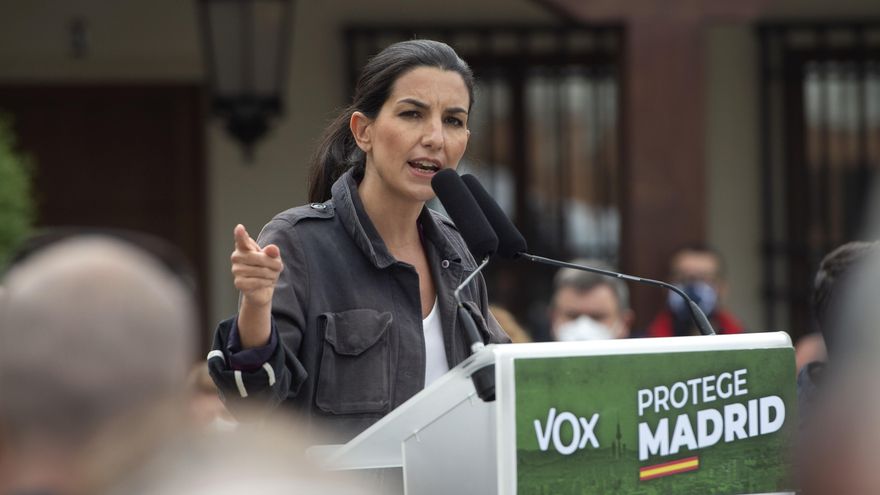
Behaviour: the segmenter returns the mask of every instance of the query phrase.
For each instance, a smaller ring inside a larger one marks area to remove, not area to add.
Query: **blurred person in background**
[[[237,430],[222,433],[208,429],[189,431],[166,443],[123,477],[95,491],[93,495],[239,495],[246,494],[269,495],[387,495],[386,491],[374,491],[369,488],[370,481],[361,471],[325,471],[319,460],[307,454],[307,447],[321,442],[323,438],[310,436],[315,433],[295,418],[277,414],[270,418],[260,415],[262,421],[243,421]]]
[[[490,304],[490,310],[498,322],[501,327],[510,338],[513,343],[525,343],[532,342],[531,336],[517,321],[514,315],[504,308],[494,304]]]
[[[206,361],[200,361],[192,367],[187,378],[187,390],[189,406],[189,417],[196,426],[207,428],[213,428],[219,431],[231,431],[237,427],[237,423],[228,411],[220,398],[217,387],[210,375]]]
[[[880,258],[877,242],[852,242],[838,248],[824,258],[816,275],[813,299],[814,312],[828,347],[828,363],[819,369],[804,368],[799,379],[799,405],[804,404],[803,392],[812,392],[813,400],[799,410],[803,423],[795,450],[800,493],[807,495],[867,494],[880,492],[880,472],[877,468],[880,439],[880,367],[877,357],[880,353]],[[802,380],[807,377],[816,387],[805,389]]]
[[[825,361],[827,358],[827,352],[821,332],[812,332],[799,338],[795,344],[795,351],[796,371],[799,373],[808,363]]]
[[[797,381],[800,418],[802,424],[808,419],[821,395],[820,391],[827,365],[849,357],[846,352],[841,353],[839,346],[846,348],[849,344],[847,340],[856,329],[847,328],[843,312],[848,309],[853,281],[868,271],[880,251],[880,242],[856,242],[848,243],[838,247],[823,258],[815,275],[811,301],[812,312],[827,353],[827,360],[817,360],[806,363],[799,371]]]
[[[744,328],[737,318],[724,307],[728,289],[725,277],[725,264],[720,252],[705,244],[693,243],[684,246],[675,251],[670,260],[669,271],[669,282],[681,288],[699,307],[705,313],[717,334],[736,334],[744,332]],[[672,291],[668,291],[666,307],[656,315],[646,330],[644,337],[662,337],[700,335],[694,323],[687,303],[682,297]]]
[[[630,334],[630,329],[636,315],[629,307],[629,292],[625,282],[621,279],[569,268],[562,268],[556,274],[554,280],[554,292],[551,303],[550,314],[552,335],[555,340],[562,341],[627,338]],[[607,266],[595,260],[578,259],[571,262],[608,270]]]
[[[120,476],[135,464],[144,450],[184,422],[183,383],[192,354],[195,319],[193,296],[187,283],[152,256],[131,244],[107,236],[87,235],[51,241],[18,258],[3,280],[4,291],[0,304],[0,493],[87,494],[98,479]],[[115,451],[117,455],[95,462],[104,446]]]

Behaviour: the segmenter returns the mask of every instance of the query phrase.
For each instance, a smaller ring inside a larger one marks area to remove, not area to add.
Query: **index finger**
[[[258,246],[254,240],[249,235],[243,225],[239,224],[234,229],[235,248],[240,251],[244,252],[258,250]]]

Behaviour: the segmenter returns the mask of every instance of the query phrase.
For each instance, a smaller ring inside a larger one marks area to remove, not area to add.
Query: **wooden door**
[[[34,188],[37,204],[37,221],[39,227],[92,227],[134,230],[154,235],[171,242],[182,251],[194,268],[201,291],[199,296],[202,320],[206,314],[206,217],[203,108],[201,88],[189,85],[110,86],[0,85],[0,112],[11,114],[20,147],[35,159]]]

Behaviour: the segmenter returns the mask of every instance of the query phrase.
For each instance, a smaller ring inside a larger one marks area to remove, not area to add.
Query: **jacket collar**
[[[347,232],[356,244],[377,268],[383,269],[397,262],[388,249],[365,210],[358,192],[359,178],[355,176],[355,169],[349,169],[331,186],[331,196],[337,216]],[[420,214],[418,220],[424,239],[434,245],[442,259],[457,263],[461,263],[461,254],[456,251],[444,233],[439,221],[425,205]]]

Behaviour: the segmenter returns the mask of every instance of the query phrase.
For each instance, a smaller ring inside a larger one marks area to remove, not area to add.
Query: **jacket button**
[[[404,376],[408,378],[412,378],[414,375],[415,374],[411,371],[405,371],[404,374]]]
[[[442,260],[441,265],[444,269],[449,267],[450,263],[448,260]]]
[[[314,203],[310,204],[310,207],[317,210],[321,210],[326,209],[326,205],[321,203]]]

